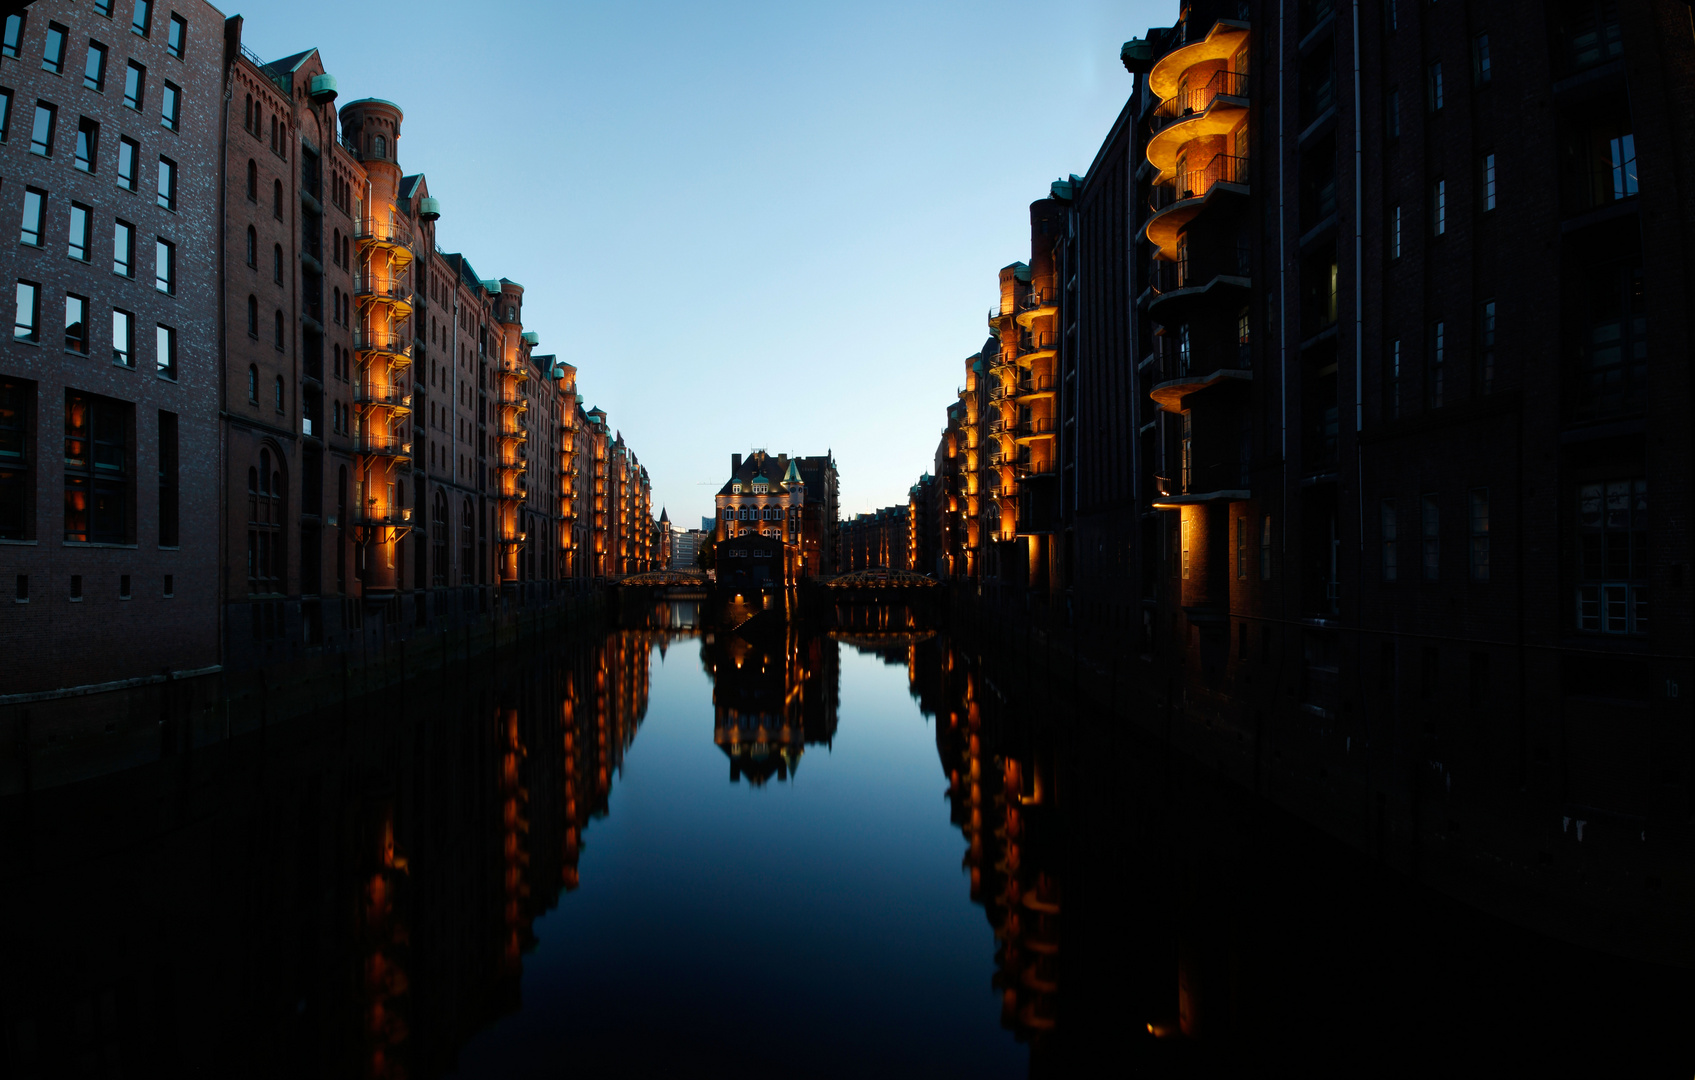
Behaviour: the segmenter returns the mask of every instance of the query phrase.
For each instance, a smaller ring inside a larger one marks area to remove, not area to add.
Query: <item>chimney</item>
[[[732,476],[734,477],[740,473],[742,464],[742,456],[739,452],[732,455]]]

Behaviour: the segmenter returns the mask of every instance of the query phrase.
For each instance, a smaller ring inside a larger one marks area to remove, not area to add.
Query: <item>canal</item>
[[[701,629],[682,605],[647,629],[620,629],[478,660],[124,774],[0,802],[0,1076],[951,1076],[1194,1075],[1237,1064],[1308,1074],[1381,1075],[1439,1066],[1462,1074],[1537,1065],[1688,1077],[1694,1066],[1687,973],[1592,954],[1480,916],[1385,871],[1194,765],[1161,753],[933,629],[813,631],[777,623],[737,633]]]

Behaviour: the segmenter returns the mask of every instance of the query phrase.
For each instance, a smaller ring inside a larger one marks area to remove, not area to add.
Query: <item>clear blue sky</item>
[[[445,211],[437,233],[444,250],[463,250],[480,272],[526,285],[525,328],[540,333],[541,348],[577,365],[585,404],[602,406],[649,470],[657,501],[680,526],[698,525],[736,452],[836,453],[844,515],[899,501],[930,462],[966,356],[980,348],[1000,266],[1028,257],[1028,207],[1056,177],[1085,170],[1132,87],[1117,58],[1122,41],[1175,18],[1176,3],[1082,1],[1074,3],[475,3],[270,0],[243,6],[246,45],[267,60],[317,46],[345,101],[374,95],[403,107],[402,168],[425,172]]]

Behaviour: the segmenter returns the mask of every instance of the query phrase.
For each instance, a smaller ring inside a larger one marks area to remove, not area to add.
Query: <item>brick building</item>
[[[523,286],[478,275],[465,255],[442,251],[436,229],[443,209],[424,176],[401,169],[402,108],[376,97],[336,106],[337,84],[315,49],[267,63],[241,46],[242,22],[201,3],[86,6],[39,3],[8,19],[0,67],[0,200],[12,200],[23,232],[4,258],[19,303],[14,339],[0,366],[0,547],[16,597],[6,616],[15,639],[42,643],[39,664],[21,655],[5,690],[26,692],[209,667],[249,668],[454,625],[515,603],[547,602],[565,583],[638,571],[660,558],[648,477],[631,450],[577,403],[577,369],[537,350],[539,335],[523,328]],[[105,662],[93,668],[67,642],[95,646]],[[61,345],[79,367],[40,359]],[[137,634],[130,619],[171,632]]]
[[[1619,846],[1688,816],[1695,745],[1681,699],[1694,674],[1689,610],[1690,382],[1694,146],[1684,119],[1695,96],[1695,33],[1683,2],[1341,5],[1315,0],[1283,8],[1263,3],[1186,3],[1179,22],[1123,47],[1136,86],[1089,167],[1032,205],[1030,261],[1003,269],[987,401],[970,382],[950,410],[938,462],[958,462],[950,556],[992,606],[1045,625],[1104,662],[1139,675],[1176,722],[1169,736],[1277,799],[1403,866],[1435,848],[1482,865],[1554,865],[1561,821],[1604,821]],[[1005,469],[1014,394],[1006,354],[1043,351],[1007,327],[1048,325],[1048,267],[1057,282],[1056,494],[1007,533],[1008,480],[1024,512],[1029,485]],[[972,513],[985,541],[980,565],[969,559]],[[975,414],[988,452],[973,459]],[[1592,833],[1584,858],[1609,858]]]
[[[225,42],[223,17],[206,3],[132,5],[37,3],[7,17],[0,55],[0,209],[20,230],[0,246],[0,276],[15,300],[14,333],[0,359],[0,572],[10,596],[0,612],[0,634],[10,645],[0,666],[0,688],[16,694],[218,664],[218,341],[218,186]]]
[[[763,450],[755,450],[745,458],[739,452],[731,456],[731,475],[715,497],[714,540],[721,541],[750,532],[773,536],[795,548],[795,557],[804,575],[832,574],[838,564],[839,539],[837,517],[838,478],[833,454],[810,457],[770,456]]]

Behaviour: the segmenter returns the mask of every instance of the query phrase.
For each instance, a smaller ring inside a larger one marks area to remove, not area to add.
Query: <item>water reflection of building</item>
[[[1052,758],[1035,748],[1028,726],[995,723],[997,699],[987,691],[983,675],[943,639],[931,638],[908,646],[908,682],[923,711],[934,716],[938,752],[946,777],[951,818],[968,843],[964,864],[969,873],[971,899],[982,906],[997,940],[995,985],[1002,995],[1001,1025],[1033,1044],[1033,1054],[1059,1022],[1061,894],[1054,803]]]
[[[830,744],[836,730],[839,687],[839,652],[834,640],[804,633],[798,627],[787,624],[744,636],[737,633],[708,634],[702,641],[702,664],[713,680],[714,740],[729,758],[731,782],[745,778],[756,787],[772,779],[787,780],[792,776],[807,745]]]

